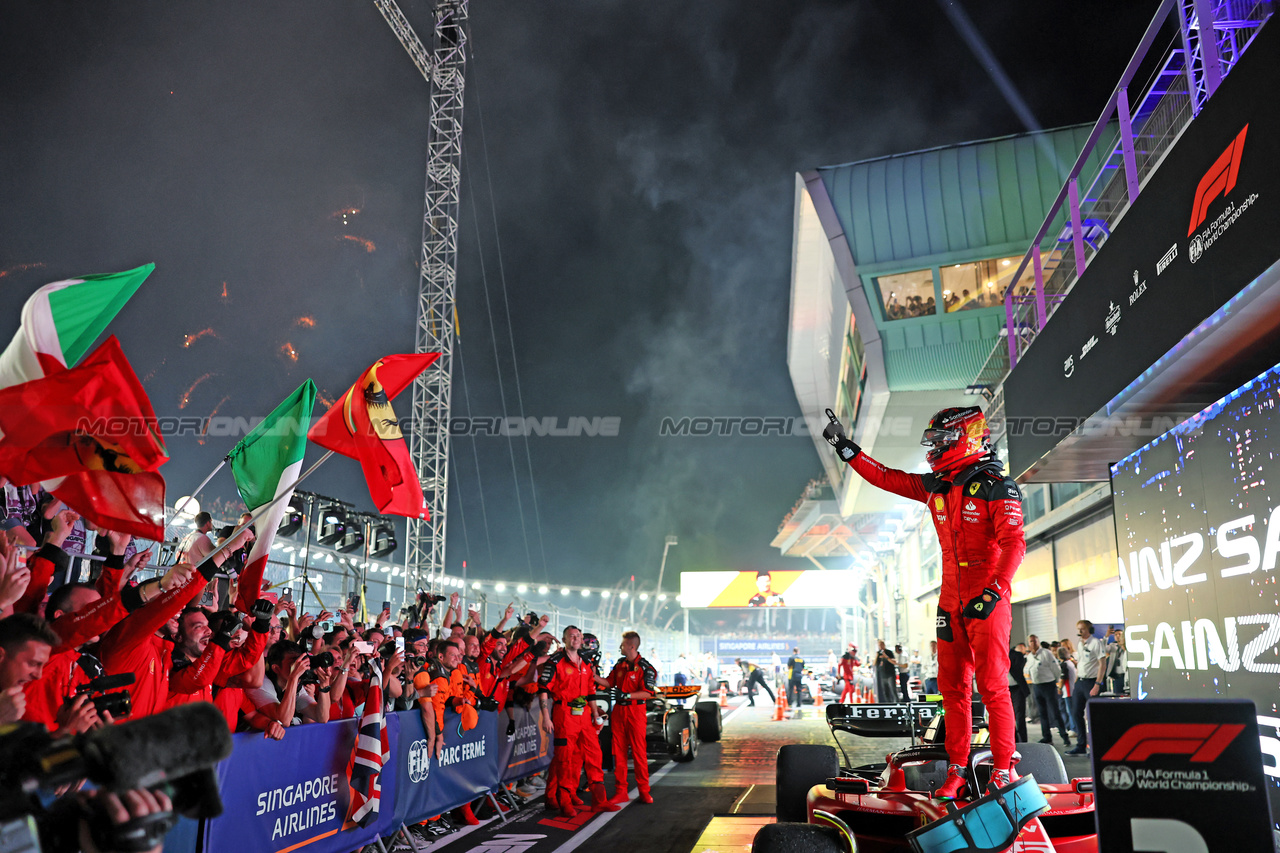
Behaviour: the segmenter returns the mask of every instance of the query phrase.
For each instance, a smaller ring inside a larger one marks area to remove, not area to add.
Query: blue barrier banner
[[[218,766],[218,776],[225,814],[206,823],[204,851],[234,851],[238,853],[280,853],[305,847],[307,853],[347,853],[393,831],[396,799],[396,764],[403,764],[397,739],[398,725],[394,715],[389,715],[387,726],[391,761],[382,774],[379,818],[370,827],[341,830],[351,797],[345,773],[357,733],[357,720],[347,720],[328,724],[290,727],[282,741],[267,740],[260,732],[234,735],[232,756]]]
[[[438,761],[429,752],[420,712],[409,711],[391,715],[398,718],[399,746],[392,749],[395,772],[384,774],[383,791],[384,810],[388,806],[386,776],[396,775],[394,812],[404,823],[413,824],[462,805],[494,789],[499,780],[499,718],[505,735],[506,717],[493,712],[480,711],[478,725],[470,731],[462,733],[459,714],[447,710],[444,719],[444,745],[441,757]]]
[[[540,772],[550,766],[553,753],[551,740],[541,726],[540,713],[530,708],[512,706],[497,715],[499,727],[499,739],[501,778],[502,782],[515,781]],[[514,737],[509,742],[505,735],[510,722],[514,722]]]

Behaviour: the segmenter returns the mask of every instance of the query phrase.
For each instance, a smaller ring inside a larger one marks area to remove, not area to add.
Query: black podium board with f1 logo
[[[1274,845],[1255,707],[1251,700],[1092,700],[1087,704],[1095,787],[1095,815],[1100,853],[1132,853],[1137,850],[1164,853],[1209,853],[1213,851],[1273,851]]]

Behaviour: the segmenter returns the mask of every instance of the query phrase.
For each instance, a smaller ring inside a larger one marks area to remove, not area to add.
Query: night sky
[[[821,466],[808,437],[658,437],[663,417],[799,417],[785,362],[794,182],[798,170],[1022,131],[1023,127],[936,3],[472,0],[457,300],[462,338],[455,363],[454,414],[494,417],[509,415],[620,418],[618,437],[456,438],[447,553],[450,571],[466,558],[472,576],[601,585],[631,574],[653,581],[666,533],[679,536],[667,570],[803,568],[768,546],[777,525]],[[371,2],[10,2],[0,10],[0,335],[6,341],[31,290],[48,281],[156,262],[157,270],[112,325],[161,416],[262,415],[308,376],[332,400],[381,354],[412,350],[428,104],[427,85]],[[1041,4],[968,1],[968,13],[1044,128],[1096,119],[1155,8],[1155,2]],[[165,475],[171,501],[194,487],[238,439],[171,435]],[[356,462],[338,458],[314,475],[309,488],[372,509]],[[423,38],[431,31],[427,2],[401,4]],[[235,498],[232,477],[224,472],[202,497]]]

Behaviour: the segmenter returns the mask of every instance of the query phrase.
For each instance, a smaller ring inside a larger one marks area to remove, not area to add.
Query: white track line
[[[626,803],[620,804],[619,811],[602,813],[593,821],[587,824],[577,832],[564,844],[557,848],[554,853],[570,853],[596,833],[610,820],[631,804],[635,800],[630,800]],[[678,766],[675,762],[671,762],[650,776],[650,782],[652,786]],[[722,717],[722,725],[730,720],[744,709],[751,706],[744,702],[727,715]],[[638,788],[633,788],[627,793],[633,797],[637,794]]]

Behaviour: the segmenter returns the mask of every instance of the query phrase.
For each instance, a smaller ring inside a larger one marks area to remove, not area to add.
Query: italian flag
[[[76,365],[154,269],[154,263],[123,272],[82,276],[45,285],[32,294],[23,307],[20,327],[0,357],[0,390],[62,372]],[[46,481],[42,485],[75,511],[101,527],[156,540],[164,539],[164,482],[161,475],[151,470],[132,474],[95,470]]]
[[[124,272],[85,276],[41,286],[23,306],[20,328],[0,357],[0,389],[42,377],[75,365],[88,351],[122,307],[154,270],[154,263]]]
[[[239,582],[236,606],[246,613],[258,597],[275,533],[287,511],[294,484],[300,475],[316,393],[316,386],[309,378],[245,437],[228,455],[237,488],[248,509],[253,511],[279,498],[264,515],[255,520],[256,537]]]

